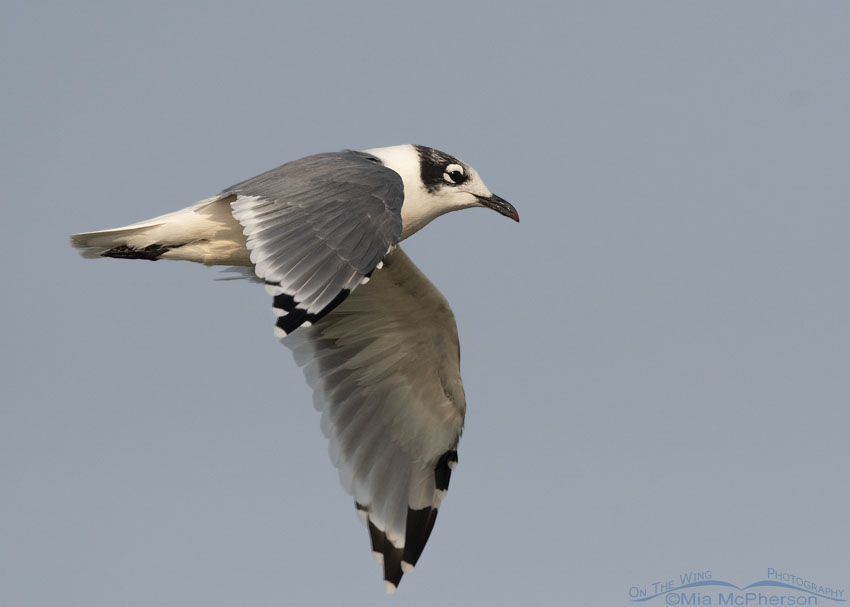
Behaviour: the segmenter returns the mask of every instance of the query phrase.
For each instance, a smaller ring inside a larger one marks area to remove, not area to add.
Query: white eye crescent
[[[464,182],[467,178],[467,177],[462,166],[457,164],[450,164],[446,166],[443,175],[443,179],[448,183],[456,185]]]

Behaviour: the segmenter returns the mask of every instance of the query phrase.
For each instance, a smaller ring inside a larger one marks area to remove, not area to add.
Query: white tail
[[[233,217],[230,204],[234,196],[209,198],[181,210],[145,221],[114,229],[76,234],[71,237],[71,244],[79,250],[81,255],[88,258],[103,257],[130,258],[155,260],[162,259],[185,260],[212,265],[251,266],[249,254],[241,226]]]

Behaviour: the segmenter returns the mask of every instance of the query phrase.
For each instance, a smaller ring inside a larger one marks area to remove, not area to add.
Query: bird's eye
[[[445,181],[451,184],[457,185],[466,181],[467,177],[462,166],[455,164],[450,164],[445,169],[443,176]]]

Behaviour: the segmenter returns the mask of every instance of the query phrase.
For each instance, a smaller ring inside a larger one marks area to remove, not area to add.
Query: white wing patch
[[[314,403],[322,414],[321,427],[328,438],[330,458],[338,468],[341,484],[354,498],[359,519],[367,525],[375,557],[383,564],[385,581],[394,589],[405,572],[413,569],[429,537],[457,457],[456,448],[463,424],[465,400],[459,373],[459,354],[455,321],[444,298],[398,248],[385,259],[384,269],[314,326],[296,332],[282,342],[291,348],[315,392]]]

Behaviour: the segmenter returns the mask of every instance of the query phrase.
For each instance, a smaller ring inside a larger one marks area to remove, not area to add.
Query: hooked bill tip
[[[517,222],[520,221],[519,215],[514,206],[504,199],[494,194],[488,197],[478,197],[479,202],[484,206],[493,210]]]

